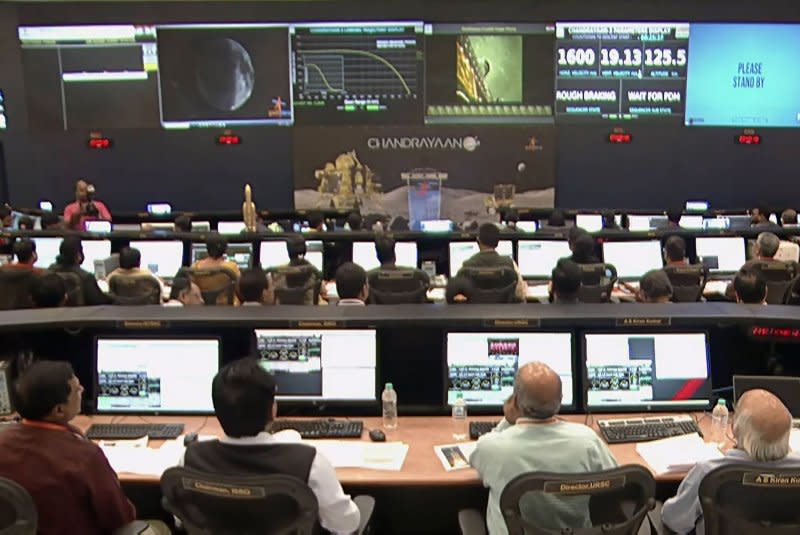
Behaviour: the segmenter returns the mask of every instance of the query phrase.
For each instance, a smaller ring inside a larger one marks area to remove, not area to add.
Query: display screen
[[[685,124],[689,126],[800,127],[800,67],[797,63],[797,57],[800,52],[800,25],[778,24],[699,24],[693,24],[690,45],[692,57],[689,63]]]
[[[260,248],[259,261],[262,269],[284,266],[289,263],[289,259],[287,245],[286,241],[281,240],[277,241],[261,241]]]
[[[420,122],[422,110],[422,86],[424,51],[421,22],[377,22],[373,23],[325,23],[293,26],[291,30],[292,60],[292,81],[297,124],[354,124],[373,123],[406,124]]]
[[[212,413],[214,409],[211,394],[211,385],[219,366],[219,341],[214,339],[101,339],[96,341],[96,368],[97,372],[96,399],[96,411],[107,413],[151,413],[189,412]]]
[[[603,243],[603,254],[604,262],[615,266],[619,279],[638,279],[650,270],[663,268],[661,246],[658,240],[646,241],[608,242]]]
[[[447,333],[447,363],[448,371],[447,404],[454,404],[457,394],[461,393],[467,405],[500,407],[512,394],[515,377],[519,368],[530,362],[539,361],[549,365],[562,379],[562,406],[568,407],[573,405],[572,335],[568,333],[511,333],[503,332],[457,333]]]
[[[483,24],[429,24],[425,25],[426,43],[426,109],[425,120],[426,124],[483,123],[513,123],[552,122],[553,91],[551,55],[555,26],[542,24],[487,23]]]
[[[289,77],[288,26],[254,24],[250,25],[189,25],[161,26],[157,27],[159,72],[161,100],[161,122],[165,128],[217,127],[222,128],[235,125],[292,124],[292,106]]]
[[[380,264],[377,255],[374,242],[354,242],[352,252],[352,261],[367,271],[379,268]],[[394,247],[395,255],[395,264],[399,267],[417,268],[417,242],[396,242]]]
[[[550,279],[553,270],[558,262],[559,259],[568,257],[572,254],[567,241],[523,240],[518,241],[518,265],[522,276],[526,278],[545,279]]]
[[[172,279],[182,267],[184,244],[180,241],[130,241],[129,247],[139,249],[141,256],[141,266],[160,278],[168,279]]]
[[[249,269],[251,265],[252,247],[252,243],[228,243],[227,250],[225,256],[227,260],[234,262],[241,270],[245,270]],[[208,256],[207,247],[205,243],[192,243],[192,265]]]
[[[111,244],[110,240],[82,240],[82,247],[84,255],[84,260],[81,265],[82,269],[91,273],[95,273],[94,260],[105,260],[111,256]]]
[[[616,23],[584,22],[578,23],[558,23],[556,27],[557,39],[555,50],[556,80],[556,120],[622,120],[651,118],[670,119],[678,123],[683,119],[688,57],[689,23]]]
[[[698,261],[708,267],[710,272],[724,272],[733,273],[740,269],[745,262],[745,243],[743,237],[698,237],[695,241],[695,248]]]
[[[480,252],[477,242],[472,241],[468,242],[449,242],[449,254],[450,276],[455,277],[465,261],[469,259],[476,254]],[[513,242],[506,240],[502,240],[498,242],[497,253],[502,256],[513,258]]]
[[[313,401],[376,401],[376,330],[256,330],[257,348],[263,368],[274,375],[277,385],[277,400]]]
[[[7,128],[6,103],[4,92],[0,89],[0,130],[3,130]]]
[[[711,383],[708,366],[707,336],[703,333],[659,334],[630,333],[626,334],[586,334],[584,343],[587,380],[587,408],[593,411],[623,407],[662,410],[683,407],[706,407],[711,393]]]
[[[34,264],[35,267],[43,269],[47,269],[56,262],[56,259],[59,254],[60,246],[63,238],[53,237],[34,237],[32,239],[36,246],[37,260]],[[93,267],[89,271],[93,272],[94,271]]]

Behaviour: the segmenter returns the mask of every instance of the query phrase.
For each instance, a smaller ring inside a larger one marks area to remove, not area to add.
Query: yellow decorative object
[[[256,207],[252,199],[252,193],[250,184],[246,184],[244,191],[244,201],[242,205],[242,214],[246,229],[250,232],[255,232],[257,229],[257,212]]]

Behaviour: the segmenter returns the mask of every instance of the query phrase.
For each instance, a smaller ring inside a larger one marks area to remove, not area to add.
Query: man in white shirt
[[[676,496],[665,501],[661,513],[662,522],[673,531],[681,534],[696,530],[697,535],[703,535],[704,530],[703,524],[695,526],[702,515],[702,509],[698,496],[698,489],[705,475],[717,467],[733,463],[758,463],[771,470],[783,467],[800,468],[800,456],[790,452],[789,438],[792,426],[792,416],[779,398],[766,390],[756,389],[745,392],[738,401],[734,418],[733,431],[736,442],[736,447],[728,451],[723,458],[698,463],[688,473],[679,487]]]
[[[490,535],[506,535],[507,529],[499,504],[500,496],[507,483],[519,475],[528,472],[587,473],[615,468],[617,463],[605,444],[592,429],[584,425],[563,421],[557,417],[562,398],[562,383],[557,373],[544,363],[532,362],[519,369],[515,382],[513,395],[504,406],[504,419],[493,432],[481,437],[469,461],[478,472],[485,486],[490,489],[487,511],[487,525]],[[591,526],[588,507],[588,497],[555,498],[551,496],[527,496],[521,505],[523,516],[540,527],[556,531],[565,528],[581,528]]]
[[[212,382],[212,396],[216,415],[225,434],[218,440],[195,442],[187,447],[183,461],[184,466],[207,473],[236,476],[248,476],[278,474],[291,475],[306,482],[317,498],[320,526],[333,533],[352,533],[360,527],[361,513],[355,502],[344,493],[331,463],[312,446],[297,442],[297,432],[271,434],[265,430],[276,417],[277,407],[275,401],[276,383],[271,374],[264,370],[255,358],[245,358],[232,362],[221,369]]]
[[[339,298],[338,306],[365,306],[369,293],[369,289],[365,270],[356,264],[348,262],[341,265],[337,270],[335,276],[337,294]]]

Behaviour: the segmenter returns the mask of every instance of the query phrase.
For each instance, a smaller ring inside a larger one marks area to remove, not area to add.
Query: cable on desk
[[[209,417],[205,416],[203,421],[199,428],[192,431],[191,433],[199,434],[205,427],[207,425]]]

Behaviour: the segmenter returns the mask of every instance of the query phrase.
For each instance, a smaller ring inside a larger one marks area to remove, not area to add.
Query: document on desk
[[[183,437],[173,440],[167,441],[158,448],[142,447],[126,443],[135,441],[107,441],[103,444],[99,444],[110,464],[116,473],[127,473],[160,477],[166,469],[177,465],[185,450],[183,443]]]
[[[312,440],[302,441],[314,446],[332,463],[335,468],[364,468],[380,470],[401,471],[409,446],[401,442],[374,443],[359,441]]]
[[[434,446],[434,451],[442,464],[445,470],[448,471],[470,468],[469,459],[476,448],[478,442],[474,441],[437,446]]]
[[[674,472],[684,472],[689,470],[698,462],[720,458],[724,457],[715,443],[706,443],[697,433],[693,433],[649,442],[636,443],[636,451],[657,474],[664,474]]]

